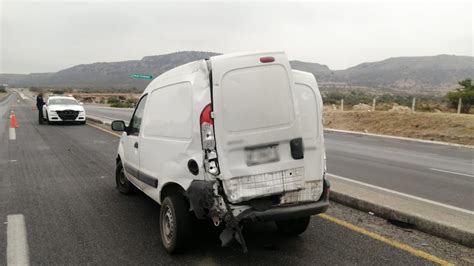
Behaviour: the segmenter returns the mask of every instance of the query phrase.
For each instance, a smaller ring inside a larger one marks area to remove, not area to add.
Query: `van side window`
[[[148,95],[144,95],[140,100],[135,110],[134,114],[130,123],[130,134],[134,135],[138,135],[140,131],[140,127],[142,122],[143,115],[146,103],[146,100]]]

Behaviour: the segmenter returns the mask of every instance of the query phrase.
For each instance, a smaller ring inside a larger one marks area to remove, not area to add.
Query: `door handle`
[[[138,142],[135,142],[134,144],[134,148],[138,149]]]

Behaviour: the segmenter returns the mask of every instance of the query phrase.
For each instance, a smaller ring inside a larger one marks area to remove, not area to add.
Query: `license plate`
[[[246,162],[248,166],[253,165],[255,165],[279,161],[278,145],[271,145],[267,146],[254,148],[246,148],[246,152],[247,160]]]

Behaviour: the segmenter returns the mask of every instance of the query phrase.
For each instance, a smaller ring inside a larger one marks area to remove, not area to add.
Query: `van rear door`
[[[289,63],[284,52],[273,52],[271,53],[255,53],[224,55],[211,58],[212,74],[212,84],[214,125],[220,174],[226,194],[231,202],[235,203],[263,196],[279,194],[302,189],[304,185],[304,153],[301,128],[296,120],[293,96],[293,89],[294,83]]]

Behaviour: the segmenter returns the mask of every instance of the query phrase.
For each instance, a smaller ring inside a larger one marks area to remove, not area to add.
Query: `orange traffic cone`
[[[11,111],[10,120],[10,128],[19,128],[19,126],[17,122],[16,116],[14,112],[15,111]]]

